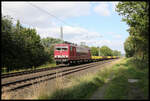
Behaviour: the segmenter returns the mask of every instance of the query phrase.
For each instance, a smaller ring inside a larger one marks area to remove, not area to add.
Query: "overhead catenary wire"
[[[60,19],[56,16],[53,14],[52,14],[49,12],[39,7],[38,6],[31,3],[27,2],[28,3],[33,7],[34,7],[40,10],[41,11],[42,11],[51,16],[55,18],[65,24],[69,26],[73,27],[75,26],[71,26],[73,25],[67,23],[61,19]],[[77,30],[83,33],[86,33],[80,30]],[[86,35],[87,37],[85,38],[88,38],[88,35]],[[103,37],[102,35],[101,37]]]
[[[65,24],[69,26],[73,27],[75,26],[71,26],[73,25],[67,23],[53,14],[52,14],[49,12],[41,8],[36,5],[32,4],[34,3],[26,2],[28,3],[33,7],[37,8],[38,9],[43,12],[44,12],[49,15],[55,18]],[[80,31],[81,33],[81,30]],[[83,31],[82,30],[82,32],[83,32]],[[84,31],[84,33],[85,33],[85,32]]]
[[[62,22],[67,25],[71,26],[73,26],[69,24],[64,21],[53,14],[52,14],[45,10],[41,8],[36,5],[33,4],[29,2],[26,3],[28,3],[32,6],[40,10],[41,11],[42,11],[51,16]]]
[[[68,23],[61,19],[56,16],[57,15],[52,14],[44,9],[32,3],[28,2],[27,3],[29,4],[33,7],[48,15],[55,18],[56,19],[61,22],[64,23],[64,24],[69,26],[74,27],[74,26]],[[83,30],[77,30],[83,33],[86,33],[82,31]],[[86,35],[87,37],[85,38],[88,38],[88,35]]]

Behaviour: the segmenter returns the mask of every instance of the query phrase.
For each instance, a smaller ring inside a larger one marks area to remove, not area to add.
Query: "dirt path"
[[[113,74],[114,73],[110,74],[110,76],[107,82],[109,83],[107,83],[106,83],[96,91],[94,93],[90,98],[91,99],[104,99],[104,95],[107,88],[107,86],[108,88],[110,83],[109,82],[111,79],[112,81]]]
[[[98,91],[97,89],[89,99],[105,99],[104,96],[105,92],[107,88],[108,87],[109,87],[109,81],[112,80],[114,74],[112,73],[111,73],[107,81],[108,83],[105,83],[102,87],[98,88]],[[107,68],[111,68],[114,64],[118,63],[123,59],[120,59],[112,63],[108,66],[107,67]]]
[[[92,95],[90,99],[104,99],[104,95],[106,88],[107,90],[108,84],[104,84],[104,86],[100,88]]]

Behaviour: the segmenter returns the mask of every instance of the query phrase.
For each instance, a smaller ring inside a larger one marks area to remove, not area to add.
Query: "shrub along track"
[[[34,75],[36,73],[32,73],[32,77],[31,75],[27,77],[22,77],[25,75],[23,75],[18,78],[24,78],[19,80],[15,79],[11,79],[7,78],[10,80],[7,80],[6,77],[4,81],[2,78],[2,83],[1,85],[2,89],[2,93],[6,92],[13,91],[24,88],[25,87],[30,86],[30,85],[39,83],[45,81],[53,79],[57,77],[68,75],[72,73],[84,70],[90,68],[106,63],[110,62],[114,60],[115,60],[117,59],[114,59],[110,60],[100,61],[95,63],[95,62],[93,63],[85,64],[77,66],[72,66],[68,68],[69,67],[64,67],[62,68],[60,67],[56,69],[48,69],[51,71],[46,70],[48,71],[44,71],[39,73],[35,72],[38,74]],[[13,76],[12,78],[14,78]]]

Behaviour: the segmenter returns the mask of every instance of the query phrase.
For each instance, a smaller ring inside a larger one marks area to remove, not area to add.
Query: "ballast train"
[[[54,48],[54,58],[56,62],[57,66],[59,64],[69,64],[69,65],[71,64],[82,63],[95,61],[108,59],[119,58],[115,56],[91,56],[91,54],[90,49],[85,47],[76,45],[77,44],[67,43],[63,43],[61,44],[56,44]]]

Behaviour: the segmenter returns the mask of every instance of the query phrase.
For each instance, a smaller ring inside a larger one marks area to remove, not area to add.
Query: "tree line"
[[[9,16],[2,16],[1,24],[2,22],[1,28],[2,32],[1,37],[2,46],[1,48],[2,54],[1,58],[2,62],[1,67],[5,67],[7,71],[7,72],[13,70],[26,68],[30,68],[39,66],[48,62],[52,62],[54,60],[52,59],[53,53],[49,50],[53,50],[52,47],[54,45],[51,45],[44,42],[47,41],[52,41],[49,43],[59,43],[60,41],[59,39],[55,39],[51,38],[51,40],[45,39],[41,39],[39,35],[37,33],[35,29],[27,28],[23,27],[18,20],[16,25],[15,26],[12,22],[12,18]]]
[[[91,55],[94,56],[100,56],[98,55],[103,56],[121,56],[121,52],[117,50],[113,50],[108,47],[108,46],[105,45],[101,47],[90,47],[91,51]]]
[[[36,68],[36,67],[47,63],[51,63],[54,62],[54,46],[55,44],[65,42],[60,39],[52,38],[50,37],[42,38],[39,36],[34,28],[26,28],[22,26],[18,20],[16,24],[13,24],[12,19],[10,16],[2,16],[2,23],[1,28],[2,32],[1,36],[2,48],[1,46],[2,54],[1,58],[2,62],[1,67],[4,68],[6,68],[7,72],[14,70],[21,69],[34,68],[32,67]],[[110,48],[106,46],[102,46],[100,49],[100,55],[103,56],[120,56],[121,54],[119,51],[115,50],[114,51],[110,49]],[[94,56],[98,56],[99,54],[99,48],[97,47],[90,47],[91,51],[91,54]]]
[[[149,2],[141,1],[134,1],[130,2],[119,2],[117,6],[116,10],[119,14],[119,15],[123,16],[122,20],[126,22],[129,26],[129,29],[126,30],[129,32],[129,36],[124,43],[124,48],[126,53],[126,57],[135,57],[137,59],[144,61],[148,61],[149,51],[148,53],[149,45]]]

